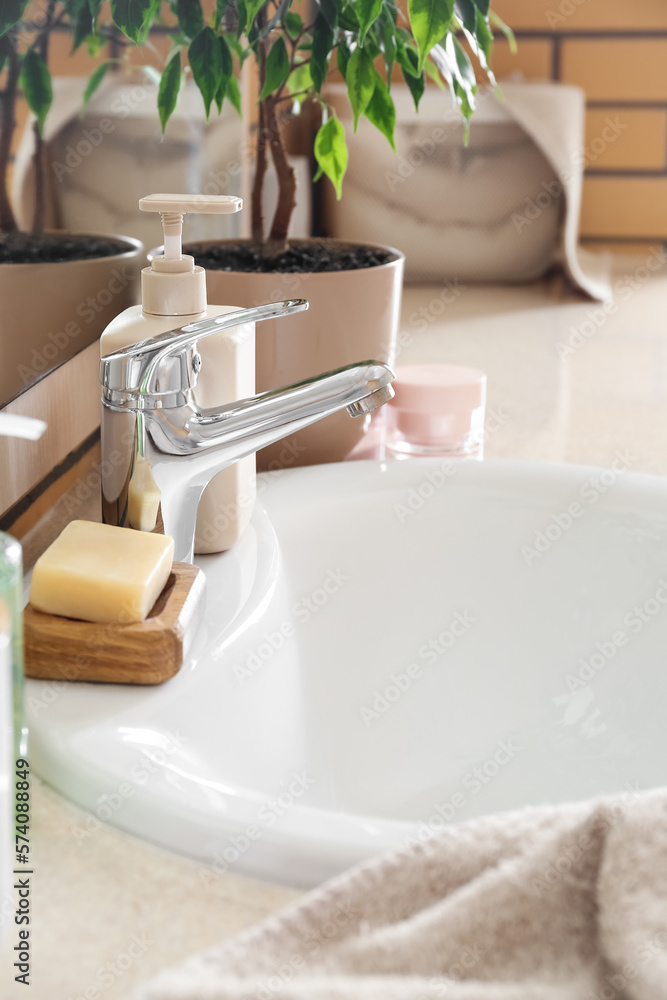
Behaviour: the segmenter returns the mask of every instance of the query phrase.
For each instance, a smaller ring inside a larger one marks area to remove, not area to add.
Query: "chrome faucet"
[[[202,361],[197,351],[197,340],[242,324],[289,315],[309,308],[305,300],[287,300],[206,318],[130,346],[101,358],[102,410],[101,424],[103,520],[108,524],[153,529],[160,508],[165,533],[175,538],[175,560],[192,562],[197,508],[204,489],[215,474],[245,456],[345,407],[353,418],[373,411],[395,395],[391,386],[394,375],[388,366],[371,360],[353,364],[277,390],[271,390],[215,409],[198,408],[193,393]],[[142,498],[140,524],[136,511],[136,493]]]

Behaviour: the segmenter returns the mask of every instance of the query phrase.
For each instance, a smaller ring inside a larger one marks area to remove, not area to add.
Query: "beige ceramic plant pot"
[[[278,388],[351,363],[368,360],[392,363],[399,321],[404,261],[403,254],[392,248],[384,247],[392,256],[390,263],[355,270],[312,273],[253,273],[207,270],[207,291],[209,303],[249,307],[267,302],[303,297],[309,301],[309,310],[305,313],[256,324],[256,392]],[[364,418],[350,418],[343,410],[258,453],[257,460],[259,470],[341,461],[361,439],[365,430]],[[207,244],[199,242],[197,248],[205,248]]]
[[[0,393],[0,407],[98,338],[108,323],[125,308],[139,301],[139,274],[145,263],[145,252],[141,243],[129,237],[82,233],[103,239],[118,240],[127,245],[127,251],[110,256],[71,261],[42,263],[0,263]]]

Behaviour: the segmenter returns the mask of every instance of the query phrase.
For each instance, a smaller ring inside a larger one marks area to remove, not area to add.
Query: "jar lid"
[[[418,364],[395,367],[396,379],[393,384],[395,395],[388,405],[404,410],[419,413],[441,413],[465,411],[471,411],[485,403],[487,377],[485,373],[472,367],[444,364]]]

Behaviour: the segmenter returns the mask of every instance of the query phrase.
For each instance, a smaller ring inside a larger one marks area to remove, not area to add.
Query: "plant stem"
[[[251,197],[251,235],[254,242],[259,244],[263,243],[264,233],[263,200],[264,181],[267,167],[267,153],[266,149],[267,129],[265,110],[265,102],[261,101],[258,108],[258,132],[255,169]],[[266,41],[261,41],[259,47],[259,82],[260,94],[264,85],[267,53]],[[258,26],[263,27],[266,21],[266,13],[261,9],[257,16]]]
[[[44,144],[37,120],[33,123],[34,145],[33,162],[34,178],[34,202],[31,232],[32,236],[40,236],[44,230],[45,210],[44,155]]]
[[[262,243],[264,234],[263,198],[264,181],[267,168],[267,160],[266,139],[267,131],[265,123],[264,102],[261,102],[259,106],[258,135],[255,168],[251,198],[251,231],[253,242]]]
[[[45,206],[44,143],[37,121],[33,127],[35,142],[33,159],[34,171],[34,185],[35,197],[31,233],[35,236],[40,236],[44,230]],[[39,52],[43,60],[47,63],[49,35],[54,22],[57,0],[48,0],[47,8],[42,28],[35,43],[35,47]]]
[[[296,180],[294,170],[288,160],[280,127],[279,117],[276,110],[279,103],[284,100],[283,93],[290,75],[297,65],[298,45],[304,31],[297,38],[291,41],[290,67],[288,75],[276,92],[265,100],[266,107],[265,112],[272,158],[275,166],[278,180],[278,201],[273,219],[268,241],[273,251],[282,248],[286,245],[289,226],[296,203]],[[301,61],[301,65],[310,62],[310,57]]]
[[[268,98],[266,102],[266,113],[271,153],[276,170],[278,181],[278,201],[269,236],[269,242],[272,247],[282,247],[286,244],[289,225],[296,202],[296,179],[294,170],[288,160],[276,111],[277,101],[273,98]]]
[[[20,62],[16,48],[16,32],[12,31],[9,38],[10,52],[9,51],[6,85],[0,96],[0,232],[5,233],[17,232],[18,228],[9,197],[7,188],[8,176],[8,168],[11,152],[11,145],[16,123],[15,118],[15,111],[17,87],[20,70]]]

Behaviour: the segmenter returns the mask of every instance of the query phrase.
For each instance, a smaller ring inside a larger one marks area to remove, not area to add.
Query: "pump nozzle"
[[[140,211],[160,212],[164,234],[164,260],[174,260],[178,261],[182,260],[181,245],[183,216],[188,213],[211,214],[232,214],[241,210],[243,206],[242,199],[232,196],[211,196],[203,194],[193,195],[165,194],[152,194],[139,200]]]
[[[239,212],[243,206],[242,199],[234,196],[171,194],[150,194],[139,201],[139,210],[160,213],[164,235],[164,251],[162,255],[154,256],[150,267],[142,270],[142,289],[143,309],[145,313],[161,315],[188,315],[206,310],[205,282],[203,268],[195,268],[193,256],[182,254],[182,230],[183,216],[188,213],[211,214],[229,214]]]

